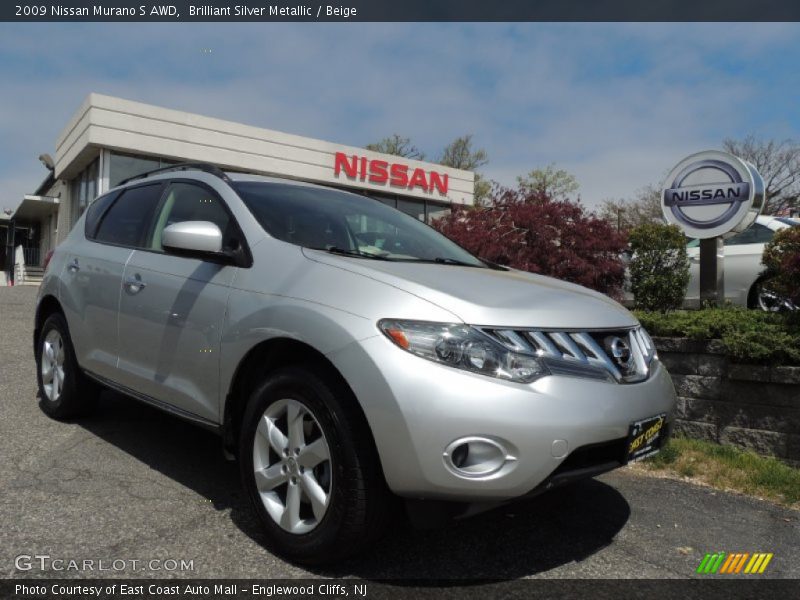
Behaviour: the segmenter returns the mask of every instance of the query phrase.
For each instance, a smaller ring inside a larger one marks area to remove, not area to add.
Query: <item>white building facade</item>
[[[202,162],[214,164],[226,170],[283,177],[331,186],[370,196],[425,221],[447,212],[452,204],[473,204],[474,173],[348,146],[92,93],[88,96],[58,138],[54,155],[53,184],[44,195],[58,198],[58,219],[52,242],[56,244],[63,239],[91,201],[126,178],[157,168],[180,162]]]

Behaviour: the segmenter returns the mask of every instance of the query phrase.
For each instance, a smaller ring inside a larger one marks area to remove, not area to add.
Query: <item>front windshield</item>
[[[373,199],[324,188],[262,182],[234,182],[233,186],[252,213],[266,231],[275,238],[304,247],[360,257],[397,261],[419,261],[456,264],[479,267],[486,267],[484,263],[442,235],[415,218]]]

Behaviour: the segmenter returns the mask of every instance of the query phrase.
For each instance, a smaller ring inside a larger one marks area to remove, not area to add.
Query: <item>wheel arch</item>
[[[34,351],[38,340],[42,326],[47,318],[54,313],[60,313],[63,317],[65,314],[60,302],[53,294],[47,294],[41,298],[37,306],[34,321],[34,330],[33,337]]]
[[[758,296],[759,286],[768,279],[768,275],[762,271],[752,282],[748,289],[745,301],[747,309],[755,309],[759,308],[758,303]]]
[[[279,368],[289,366],[305,366],[318,373],[337,388],[354,411],[359,422],[355,425],[369,437],[369,443],[380,465],[380,459],[372,431],[362,407],[351,387],[333,363],[323,354],[311,346],[295,339],[280,337],[260,342],[248,351],[236,368],[225,398],[222,423],[222,433],[224,448],[229,455],[235,455],[238,448],[238,439],[242,420],[250,392],[265,375]]]

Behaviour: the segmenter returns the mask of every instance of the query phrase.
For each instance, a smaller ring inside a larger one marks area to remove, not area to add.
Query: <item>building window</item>
[[[72,213],[72,223],[75,223],[82,214],[90,202],[94,200],[98,193],[99,163],[99,159],[96,159],[73,179],[70,186],[70,198]]]
[[[393,208],[397,208],[397,198],[395,195],[391,195],[368,193],[365,192],[365,194],[379,201],[384,204]]]
[[[166,160],[156,157],[129,155],[112,152],[110,153],[109,174],[109,189],[119,185],[120,182],[128,178],[156,169],[176,164],[177,161]]]
[[[397,203],[397,209],[424,222],[425,220],[425,202],[423,201],[410,200],[401,198],[398,198]]]

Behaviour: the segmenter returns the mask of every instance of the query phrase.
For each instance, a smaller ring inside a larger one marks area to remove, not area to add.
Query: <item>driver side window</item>
[[[163,231],[166,227],[175,223],[187,221],[205,221],[213,223],[218,226],[223,235],[223,248],[230,248],[235,247],[236,243],[233,224],[229,215],[217,195],[203,186],[182,182],[170,184],[167,191],[165,200],[155,225],[150,245],[150,249],[161,252],[165,251],[162,244]]]

